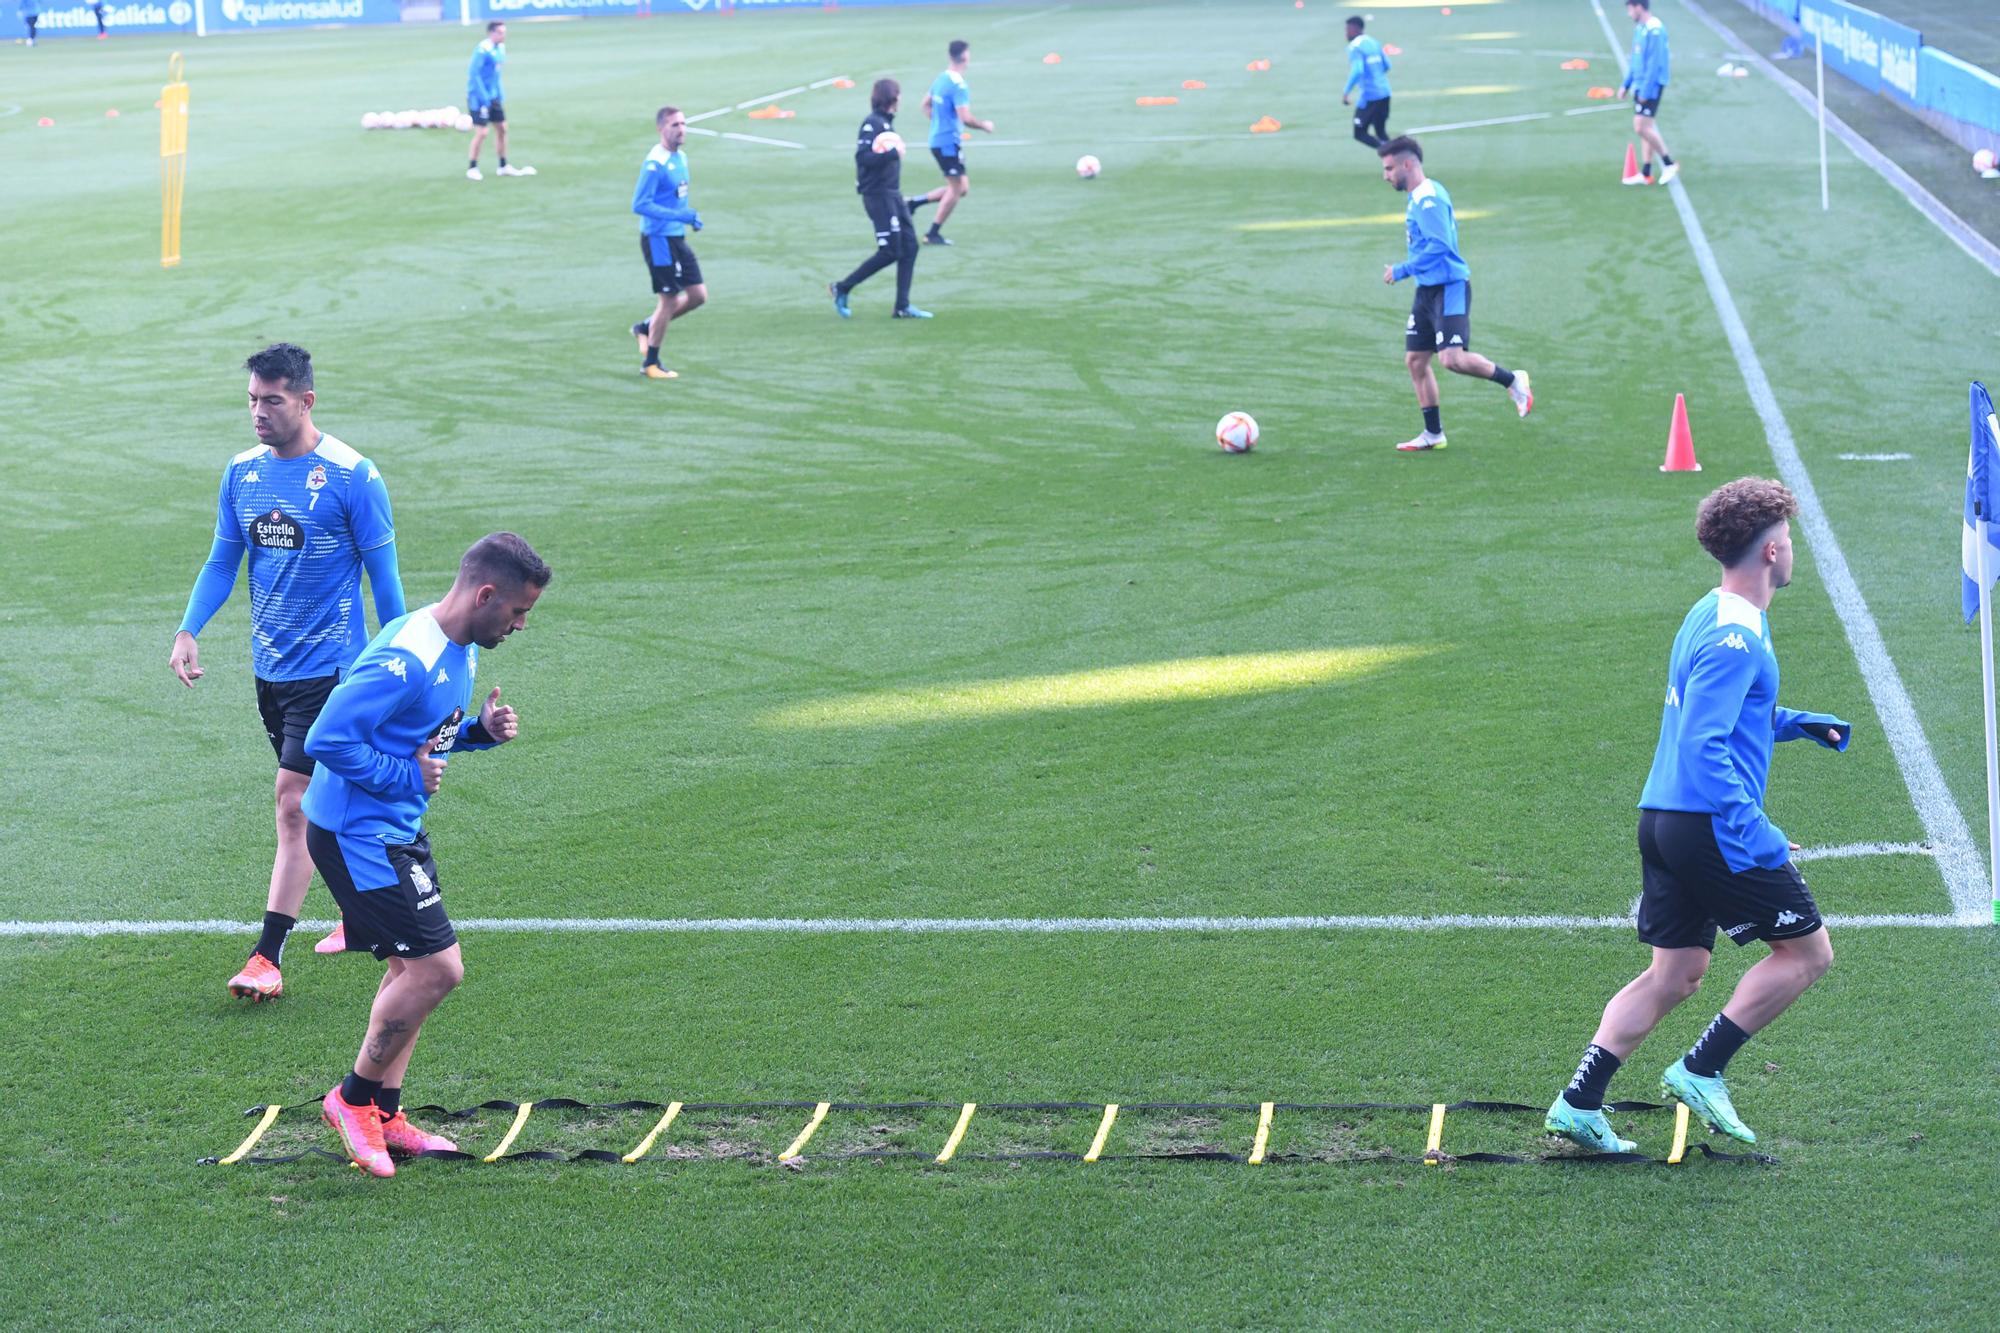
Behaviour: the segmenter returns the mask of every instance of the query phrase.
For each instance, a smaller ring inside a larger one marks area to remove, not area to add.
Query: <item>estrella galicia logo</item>
[[[252,522],[252,538],[255,545],[263,548],[295,551],[302,550],[305,544],[303,527],[280,509],[275,508],[267,514],[261,515]]]
[[[442,753],[452,749],[464,719],[464,708],[456,708],[447,720],[443,722],[432,736],[429,750],[433,753]]]

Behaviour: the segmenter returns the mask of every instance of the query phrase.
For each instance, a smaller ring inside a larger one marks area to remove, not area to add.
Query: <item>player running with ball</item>
[[[454,583],[442,600],[385,624],[331,695],[306,738],[306,750],[319,764],[303,801],[310,855],[342,909],[350,949],[366,949],[387,966],[353,1070],[322,1099],[323,1114],[356,1165],[376,1176],[393,1176],[392,1156],[455,1148],[451,1141],[413,1128],[401,1111],[401,1088],[422,1023],[463,979],[461,950],[441,900],[442,884],[423,823],[430,797],[438,791],[452,751],[496,747],[518,736],[519,720],[496,686],[481,703],[473,686],[481,649],[492,649],[521,627],[552,576],[549,567],[522,538],[498,532],[479,540],[463,556]]]
[[[1789,585],[1794,561],[1788,521],[1798,508],[1791,491],[1773,480],[1745,478],[1723,485],[1701,502],[1695,523],[1698,542],[1721,566],[1721,582],[1688,612],[1673,642],[1656,754],[1639,803],[1643,888],[1637,915],[1638,937],[1652,948],[1651,966],[1612,998],[1571,1082],[1548,1109],[1546,1129],[1600,1152],[1629,1152],[1636,1146],[1611,1130],[1602,1108],[1609,1079],[1659,1022],[1696,992],[1710,963],[1718,926],[1738,946],[1760,939],[1770,951],[1743,974],[1728,1002],[1685,1056],[1662,1073],[1661,1092],[1683,1102],[1713,1130],[1752,1144],[1756,1135],[1739,1119],[1723,1081],[1723,1068],[1748,1038],[1771,1022],[1831,967],[1833,953],[1813,896],[1789,856],[1796,849],[1763,809],[1773,742],[1807,738],[1833,751],[1846,750],[1851,728],[1839,718],[1778,705],[1780,674],[1766,609],[1777,590]]]
[[[1413,276],[1418,284],[1406,332],[1406,363],[1425,425],[1420,435],[1395,446],[1402,452],[1443,450],[1447,442],[1441,423],[1438,386],[1431,360],[1435,354],[1452,373],[1494,381],[1506,388],[1521,418],[1530,414],[1534,401],[1527,372],[1512,372],[1471,351],[1469,266],[1460,254],[1453,207],[1447,190],[1424,174],[1421,147],[1415,139],[1401,135],[1378,147],[1385,181],[1409,196],[1406,214],[1408,255],[1403,263],[1384,267],[1383,282],[1389,285]]]

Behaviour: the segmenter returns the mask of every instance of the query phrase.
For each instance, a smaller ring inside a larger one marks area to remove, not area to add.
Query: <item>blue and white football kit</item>
[[[1669,79],[1670,53],[1666,28],[1658,16],[1648,13],[1645,19],[1635,25],[1631,59],[1620,91],[1630,89],[1634,95],[1636,115],[1655,117]]]
[[[644,161],[634,189],[631,211],[641,218],[642,250],[654,293],[669,294],[704,283],[699,264],[685,238],[689,226],[699,231],[702,225],[698,214],[688,203],[690,180],[685,154],[679,150],[668,152],[663,145],[655,142]]]
[[[501,80],[501,66],[506,60],[505,45],[488,39],[481,40],[472,56],[468,72],[467,101],[468,114],[476,125],[504,124],[506,119],[503,103],[504,97]]]
[[[1386,125],[1391,103],[1391,92],[1387,74],[1391,65],[1378,40],[1364,34],[1352,40],[1348,48],[1350,74],[1343,92],[1343,97],[1360,91],[1353,119],[1353,138],[1371,147],[1377,147],[1389,138]]]
[[[322,434],[311,452],[283,460],[262,444],[232,457],[221,476],[212,548],[193,589],[179,630],[197,636],[232,592],[239,566],[248,558],[252,656],[261,712],[281,767],[308,774],[313,766],[301,747],[305,731],[334,680],[355,658],[367,639],[360,587],[364,568],[373,589],[378,619],[386,622],[404,614],[391,507],[377,466],[335,437]]]
[[[963,150],[963,127],[959,110],[969,105],[969,89],[963,75],[955,70],[947,69],[938,75],[930,89],[932,127],[929,142],[934,158],[947,178],[964,175]]]
[[[377,957],[419,957],[448,948],[456,940],[442,906],[436,868],[422,824],[430,802],[416,757],[421,747],[434,755],[497,745],[480,723],[475,687],[479,648],[452,642],[437,622],[434,606],[421,608],[383,627],[331,693],[306,739],[306,750],[318,765],[302,801],[312,858],[341,906],[350,949],[371,949]]]
[[[1765,813],[1764,799],[1773,742],[1809,738],[1831,749],[1845,750],[1852,736],[1848,723],[1836,717],[1779,706],[1779,668],[1766,613],[1738,595],[1717,589],[1698,601],[1685,618],[1673,644],[1657,751],[1639,803],[1644,886],[1638,921],[1641,940],[1662,948],[1712,947],[1718,922],[1736,943],[1800,937],[1821,927],[1820,915],[1804,879],[1791,862],[1788,838]]]
[[[1458,238],[1452,202],[1447,190],[1434,179],[1427,179],[1410,191],[1406,208],[1407,258],[1391,270],[1394,281],[1414,277],[1417,285],[1406,333],[1406,351],[1435,353],[1448,347],[1469,348],[1471,344],[1469,321],[1470,295],[1469,266],[1458,251]]]

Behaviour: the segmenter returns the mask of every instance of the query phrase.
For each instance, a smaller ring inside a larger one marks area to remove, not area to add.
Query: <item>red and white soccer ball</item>
[[[1248,414],[1240,411],[1235,411],[1227,414],[1218,421],[1215,432],[1217,443],[1224,452],[1235,454],[1247,453],[1253,449],[1259,439],[1259,429],[1256,420]]]
[[[1991,149],[1980,149],[1973,154],[1972,163],[1974,171],[1985,177],[1991,177],[2000,167],[2000,157]]]
[[[878,154],[894,152],[900,155],[905,151],[905,142],[899,133],[892,130],[878,134],[871,145],[872,151]]]
[[[1099,159],[1093,155],[1086,154],[1079,158],[1076,164],[1076,171],[1078,176],[1083,179],[1094,179],[1100,174],[1102,168]]]

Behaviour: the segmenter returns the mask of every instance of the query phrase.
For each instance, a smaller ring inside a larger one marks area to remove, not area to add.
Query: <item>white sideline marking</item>
[[[1990,921],[1990,885],[1973,837],[1942,775],[1903,683],[1840,547],[1687,192],[1678,176],[1669,187],[1682,223],[1764,429],[1782,480],[1798,499],[1802,526],[1914,805],[1933,848],[1957,918],[1966,925]],[[1623,73],[1625,62],[1599,0],[1590,1]]]
[[[475,918],[452,923],[458,931],[506,933],[719,934],[1133,934],[1207,932],[1220,933],[1373,930],[1411,932],[1475,929],[1516,930],[1631,929],[1632,916],[1530,915],[1385,915],[1001,918]],[[0,938],[83,937],[255,934],[256,923],[214,919],[172,921],[0,921]],[[1843,928],[1904,927],[1961,928],[1974,923],[1949,914],[1880,914],[1826,917],[1829,926]],[[333,921],[299,921],[299,931],[329,931]]]
[[[774,102],[781,98],[808,90],[806,85],[798,85],[781,91],[740,102],[732,108],[739,111],[755,107],[767,103]]]
[[[1497,118],[1417,127],[1401,132],[1408,135],[1431,134],[1466,129],[1523,123],[1551,118],[1554,113],[1538,112]]]
[[[1570,109],[1563,112],[1564,116],[1571,117],[1626,109],[1622,102],[1615,101],[1596,106],[1582,107]]]
[[[1837,456],[1841,461],[1867,461],[1874,462],[1907,461],[1913,458],[1911,454],[1904,452],[1893,452],[1889,453],[1843,453]]]
[[[1017,15],[993,22],[990,26],[995,29],[1034,19],[1047,17],[1070,10],[1073,6],[1069,4],[1063,4],[1050,8]]]
[[[1961,249],[1995,276],[2000,276],[2000,247],[1988,240],[1832,112],[1826,112],[1827,127],[1863,162],[1884,178]],[[1751,62],[1808,113],[1818,116],[1817,98],[1770,61],[1747,47],[1735,33],[1709,14],[1694,0],[1682,0],[1683,6],[1720,37],[1736,47],[1738,56]]]
[[[1936,850],[1925,843],[1907,843],[1868,842],[1821,848],[1804,848],[1790,858],[1797,863],[1818,860],[1900,855],[1936,856]]]
[[[803,143],[736,132],[722,132],[719,137],[726,139],[748,142],[797,150],[802,150],[806,147]]]
[[[840,82],[846,76],[835,76],[807,84],[808,90],[817,90],[828,87]]]

